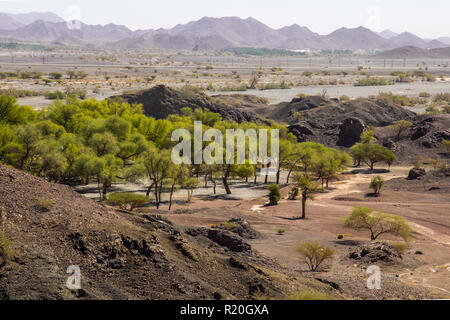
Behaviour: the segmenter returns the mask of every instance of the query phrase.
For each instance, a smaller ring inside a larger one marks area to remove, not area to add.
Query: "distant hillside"
[[[329,35],[325,36],[325,40],[328,45],[328,48],[341,49],[372,49],[381,48],[387,46],[388,41],[367,28],[360,27],[351,29],[347,28],[342,28],[337,30]]]
[[[394,32],[390,30],[385,30],[383,31],[378,33],[378,35],[379,35],[384,38],[387,39],[389,39],[399,35],[399,34]]]
[[[442,48],[428,49],[424,49],[412,46],[406,46],[404,47],[398,48],[378,54],[376,57],[383,58],[403,59],[426,58],[443,58],[445,59],[450,58],[450,47]]]
[[[56,23],[60,22],[64,22],[64,19],[57,15],[51,12],[32,12],[30,13],[23,13],[15,14],[7,13],[8,16],[17,21],[23,25],[27,25],[39,20]]]
[[[11,17],[7,14],[3,13],[0,13],[0,30],[13,30],[23,26],[23,24]]]
[[[3,20],[0,13],[0,37],[21,40],[28,40],[75,44],[81,45],[94,42],[107,42],[107,46],[111,48],[189,50],[212,51],[238,47],[247,47],[298,50],[302,49],[323,50],[387,50],[407,46],[412,46],[425,49],[432,48],[446,47],[447,45],[437,40],[425,40],[406,32],[398,35],[388,30],[378,34],[364,27],[352,28],[341,28],[328,35],[320,35],[303,26],[296,24],[276,30],[253,18],[226,17],[218,18],[205,17],[199,20],[190,22],[186,24],[180,24],[171,29],[143,30],[132,31],[125,26],[115,24],[101,25],[89,25],[80,22],[81,29],[70,28],[59,16],[49,13],[32,13],[28,14],[16,15],[3,14]]]
[[[450,37],[443,37],[436,39],[436,40],[441,42],[450,46]]]
[[[56,23],[39,20],[15,30],[0,30],[0,36],[6,36],[12,38],[24,40],[56,41],[61,38],[76,38],[80,40],[85,40],[89,41],[102,40],[111,41],[121,39],[132,34],[131,30],[124,26],[109,24],[104,26],[96,25],[88,25],[80,22],[80,29],[75,29],[69,28],[66,22],[60,22]]]
[[[395,46],[398,47],[411,46],[426,49],[438,47],[442,47],[444,45],[443,44],[437,41],[428,42],[413,34],[406,32],[403,33],[390,39],[391,42],[395,43]]]

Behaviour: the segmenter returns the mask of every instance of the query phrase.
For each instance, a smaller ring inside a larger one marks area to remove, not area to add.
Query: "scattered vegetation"
[[[386,79],[380,78],[373,78],[367,77],[369,78],[362,79],[357,81],[354,85],[355,86],[383,86],[392,85],[393,83],[393,82]]]

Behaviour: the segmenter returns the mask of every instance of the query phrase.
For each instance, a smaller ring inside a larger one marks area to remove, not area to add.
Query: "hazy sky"
[[[206,16],[220,17],[225,16],[238,16],[242,18],[253,17],[272,27],[277,28],[295,23],[305,26],[321,34],[327,34],[341,27],[356,27],[362,25],[377,31],[388,29],[398,32],[409,31],[423,37],[432,38],[443,36],[450,36],[450,0],[293,0],[141,0],[0,0],[0,11],[16,13],[35,11],[52,11],[67,19],[79,18],[84,22],[91,24],[104,24],[112,22],[126,25],[132,29],[167,28]]]

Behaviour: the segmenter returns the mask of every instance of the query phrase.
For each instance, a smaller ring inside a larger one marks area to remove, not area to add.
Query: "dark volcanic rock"
[[[242,252],[251,250],[251,246],[247,243],[240,237],[230,232],[221,230],[214,229],[210,229],[208,232],[207,237],[220,245],[225,247],[234,252]]]
[[[159,119],[164,119],[173,114],[181,114],[182,109],[187,107],[192,109],[203,108],[219,114],[225,119],[239,122],[258,121],[263,121],[256,114],[250,111],[241,110],[232,106],[218,103],[203,93],[192,90],[178,90],[161,85],[135,93],[127,94],[109,98],[113,100],[125,101],[132,104],[142,104],[145,115]]]
[[[225,247],[234,252],[238,252],[251,251],[251,245],[244,241],[242,237],[229,231],[224,230],[220,229],[209,229],[199,227],[201,228],[191,228],[186,230],[186,234],[196,237],[200,235],[205,237],[221,246]]]
[[[407,179],[410,180],[415,180],[419,179],[424,176],[426,175],[426,171],[424,169],[418,168],[414,168],[410,170],[409,174]]]
[[[366,128],[365,124],[361,120],[354,118],[349,118],[344,121],[340,127],[339,135],[339,139],[336,145],[347,147],[351,147],[356,143],[360,141],[361,134],[363,133]]]
[[[247,220],[240,218],[233,218],[228,221],[230,223],[234,223],[238,225],[239,226],[231,230],[233,232],[245,239],[257,239],[260,235],[256,230],[251,227]]]
[[[304,142],[306,141],[308,136],[310,136],[314,135],[313,131],[307,127],[305,126],[297,125],[293,125],[288,127],[289,131],[296,136],[299,142]]]
[[[320,106],[327,101],[322,98],[323,97],[317,96],[309,96],[305,98],[294,98],[288,105],[289,109],[293,112],[298,112],[312,109],[320,107]]]
[[[350,252],[349,257],[351,259],[358,260],[364,263],[374,263],[378,262],[393,263],[398,262],[402,260],[402,256],[398,253],[394,247],[388,244],[381,242],[372,241],[362,245]]]

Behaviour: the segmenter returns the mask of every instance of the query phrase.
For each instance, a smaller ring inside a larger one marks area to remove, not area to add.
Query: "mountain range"
[[[422,49],[444,48],[450,45],[450,38],[446,37],[435,40],[426,40],[407,32],[400,34],[387,30],[377,33],[363,27],[353,28],[341,28],[327,35],[320,35],[303,26],[293,25],[278,29],[274,29],[253,18],[242,19],[237,17],[229,17],[217,18],[205,17],[199,20],[176,26],[170,29],[144,30],[133,31],[126,26],[114,24],[100,25],[90,25],[80,22],[75,22],[68,23],[54,13],[39,13],[17,14],[0,13],[0,38],[44,42],[56,44],[79,45],[91,43],[98,44],[112,48],[190,50],[194,49],[203,51],[218,50],[234,47],[260,47],[296,50],[305,49],[319,50],[323,49],[350,50],[389,50],[406,46],[412,46]]]

